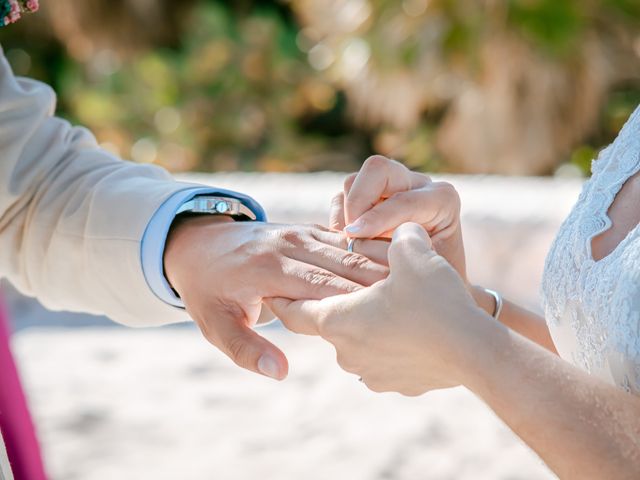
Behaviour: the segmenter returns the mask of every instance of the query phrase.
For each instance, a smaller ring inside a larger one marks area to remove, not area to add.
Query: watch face
[[[218,213],[223,214],[229,211],[229,206],[227,202],[223,201],[218,201],[215,205],[215,209]]]

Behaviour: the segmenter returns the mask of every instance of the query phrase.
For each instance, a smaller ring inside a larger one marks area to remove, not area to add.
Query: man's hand
[[[234,222],[226,217],[199,216],[175,221],[168,238],[164,258],[166,277],[184,302],[187,311],[200,328],[206,339],[226,354],[239,366],[280,380],[286,377],[288,370],[287,359],[279,349],[252,330],[260,315],[262,299],[266,297],[282,297],[292,299],[321,299],[329,296],[351,292],[387,277],[388,268],[372,260],[385,260],[388,243],[380,241],[358,241],[358,253],[346,253],[346,240],[343,234],[329,231],[321,227],[280,225],[249,222]]]
[[[461,278],[445,259],[431,250],[431,243],[423,228],[416,224],[404,224],[395,231],[389,251],[390,274],[387,279],[353,293],[324,299],[319,301],[276,299],[266,300],[272,309],[290,330],[301,334],[320,335],[336,347],[338,362],[343,369],[360,376],[368,387],[375,391],[394,391],[409,395],[418,395],[433,389],[449,387],[463,383],[466,370],[473,361],[476,350],[477,331],[484,323],[494,321],[475,305]]]

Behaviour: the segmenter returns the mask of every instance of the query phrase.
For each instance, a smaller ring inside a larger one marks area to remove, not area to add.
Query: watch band
[[[194,198],[184,203],[177,211],[175,215],[186,213],[221,215],[230,216],[238,220],[246,220],[255,221],[257,218],[254,212],[240,201],[234,198],[208,195],[194,197]]]

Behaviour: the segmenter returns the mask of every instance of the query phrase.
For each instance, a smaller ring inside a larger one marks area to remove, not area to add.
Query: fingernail
[[[280,378],[278,364],[276,360],[272,357],[264,353],[259,359],[258,364],[258,369],[262,374],[277,380]]]
[[[345,232],[353,234],[357,233],[361,231],[364,225],[363,221],[359,219],[344,228]]]

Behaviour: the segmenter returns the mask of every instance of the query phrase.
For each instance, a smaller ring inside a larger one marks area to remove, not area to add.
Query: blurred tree
[[[178,2],[171,0],[114,0],[100,1],[52,0],[43,2],[55,34],[65,45],[68,51],[76,60],[84,62],[105,49],[114,50],[121,54],[130,55],[151,46],[179,46],[182,31],[185,27],[189,13],[198,0],[182,0]]]
[[[565,160],[588,172],[589,157],[614,137],[623,121],[640,101],[640,3],[636,0],[338,0],[323,3],[310,0],[182,0],[44,0],[42,13],[0,32],[0,40],[17,73],[44,79],[59,92],[61,114],[94,130],[104,146],[136,161],[155,162],[172,169],[353,170],[372,151],[387,154],[421,169],[520,174],[550,173]]]
[[[290,0],[300,20],[310,61],[346,91],[351,112],[357,124],[371,128],[376,134],[375,146],[384,153],[412,159],[410,163],[416,163],[431,152],[412,152],[410,139],[420,131],[433,131],[438,152],[446,161],[446,168],[465,172],[535,174],[552,172],[561,160],[569,157],[572,149],[596,135],[607,99],[619,88],[631,85],[636,92],[640,86],[640,3],[635,0],[413,0],[335,0],[331,2],[315,2],[311,0]],[[628,115],[633,100],[624,109]]]
[[[368,150],[366,136],[349,128],[344,119],[338,93],[328,80],[316,74],[296,45],[297,28],[288,8],[269,2],[180,2],[157,0],[88,0],[77,8],[71,0],[43,3],[43,14],[36,23],[18,25],[9,38],[2,40],[8,56],[19,73],[33,75],[51,83],[59,94],[61,114],[92,129],[105,147],[123,156],[142,162],[154,162],[173,170],[282,170],[355,169]],[[51,47],[51,37],[59,39],[65,49]],[[35,38],[42,40],[41,48],[34,48]]]

